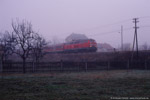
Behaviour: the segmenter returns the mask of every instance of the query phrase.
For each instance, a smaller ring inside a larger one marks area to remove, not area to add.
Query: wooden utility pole
[[[135,22],[135,28],[134,26],[135,31],[134,36],[133,45],[132,52],[133,50],[132,57],[133,59],[134,47],[136,41],[136,48],[137,58],[137,60],[139,56],[138,49],[138,43],[137,30],[139,27],[137,27],[137,25],[138,21],[139,23],[138,18],[134,18],[133,21],[134,24]]]
[[[123,26],[121,26],[121,48],[123,52]]]

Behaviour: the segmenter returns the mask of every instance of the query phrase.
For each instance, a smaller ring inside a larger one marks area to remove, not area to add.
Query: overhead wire
[[[150,18],[150,16],[141,16],[141,17],[137,17],[141,19],[142,18],[142,19],[146,18]]]
[[[120,32],[120,30],[112,30],[114,31],[105,32],[92,34],[88,36],[94,36],[103,35],[107,35],[108,34]],[[130,20],[131,21],[133,19],[128,19],[126,20],[120,21],[113,24],[110,24],[107,26],[111,25],[113,25],[118,24],[122,22],[126,22]],[[150,18],[150,16],[144,16],[140,17],[137,17],[141,19],[141,18],[145,19],[143,18]],[[126,28],[122,29],[125,31],[134,29],[130,27],[131,28]],[[150,25],[146,25],[144,26],[140,26],[140,28],[150,27]],[[106,26],[108,25],[104,25]]]
[[[125,23],[131,21],[133,19],[125,19],[127,20],[123,20],[109,24],[104,25],[95,27],[88,29],[84,29],[84,30],[89,31],[93,30],[100,29],[112,26],[122,23]],[[83,30],[79,30],[76,32],[80,32],[83,31]]]
[[[150,27],[150,25],[143,25],[145,26],[140,26],[140,28],[143,27],[141,28]]]
[[[113,23],[104,25],[103,26],[99,26],[89,29],[85,29],[86,31],[99,29],[112,26],[119,24],[121,24],[131,21],[131,23],[133,19],[131,18],[124,20]],[[139,17],[136,17],[141,19],[150,18],[150,16],[143,16]],[[107,33],[111,33],[116,32],[114,31],[112,32],[104,32],[104,34]],[[82,32],[84,30],[77,30],[79,31],[75,31],[78,32]],[[68,32],[68,34],[72,33],[73,32]],[[85,33],[88,34],[90,33]],[[118,31],[118,30],[117,29],[117,31]],[[91,36],[91,35],[90,34],[90,36]]]
[[[111,26],[122,23],[125,23],[132,20],[133,19],[127,19],[125,20],[119,21],[114,23],[101,26],[99,28],[107,27]]]
[[[113,33],[117,33],[121,31],[119,30],[112,30],[114,31],[105,32],[92,34],[88,36],[96,36],[100,35],[100,36],[109,34]],[[124,28],[124,31],[132,30],[134,28],[131,27],[129,28]],[[150,27],[150,25],[143,25],[145,26],[140,26],[140,28],[143,28]]]
[[[121,31],[119,30],[112,30],[114,31],[105,32],[92,34],[88,36],[96,36],[101,35],[105,35],[113,33],[119,33]],[[131,28],[125,28],[124,31],[130,30],[134,29],[130,27]]]

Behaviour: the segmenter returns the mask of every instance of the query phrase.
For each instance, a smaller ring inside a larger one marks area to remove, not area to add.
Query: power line
[[[110,24],[108,24],[100,27],[106,27],[113,26],[113,25],[125,23],[131,21],[133,19],[128,19],[120,21]]]
[[[125,23],[132,20],[133,19],[128,19],[120,21],[110,24],[104,25],[105,26],[95,27],[98,28],[108,27],[118,24]],[[143,17],[138,17],[143,19],[146,18],[150,18],[150,16],[141,16]],[[148,26],[143,26],[146,27],[150,27]],[[109,32],[108,31],[108,33],[109,33]],[[111,31],[111,33],[112,33],[112,32]]]
[[[113,33],[117,33],[121,30],[112,30],[114,31],[105,32],[93,34],[89,35],[90,36],[96,36],[101,35],[105,35]],[[133,28],[124,28],[124,31],[131,30]]]
[[[85,29],[86,31],[99,29],[112,26],[119,24],[121,24],[131,21],[132,19],[131,18],[129,19],[123,20],[113,23],[101,26],[96,27],[89,29]],[[117,31],[114,31],[110,32],[112,31],[108,32],[101,33],[102,35],[105,34],[114,33],[120,30],[115,30]],[[138,18],[144,19],[147,18],[150,18],[150,16],[142,16]],[[78,30],[77,32],[84,31],[82,30]],[[72,33],[73,32],[69,32],[68,34]],[[95,35],[94,33],[93,35],[89,35],[91,36]],[[124,30],[126,31],[125,28]],[[97,35],[97,34],[96,33],[96,35]]]
[[[89,35],[90,36],[96,36],[101,35],[105,35],[113,33],[116,33],[120,31],[119,28],[118,30],[114,30],[107,32],[97,33]],[[134,28],[124,28],[123,31],[133,30],[132,29]],[[144,26],[140,26],[140,28],[145,28],[150,27],[150,25],[146,25]]]
[[[120,21],[113,23],[101,26],[93,28],[95,29],[107,27],[113,26],[119,24],[125,23],[131,21],[133,19],[129,18],[131,19],[128,19]],[[150,16],[142,16],[137,18],[142,18],[142,19],[146,18],[150,18]]]
[[[140,28],[143,28],[150,27],[150,25],[143,25],[145,26],[140,26]]]
[[[114,30],[112,31],[106,32],[93,34],[92,34],[88,36],[93,36],[102,35],[106,35],[107,34],[119,32],[121,30]]]
[[[128,22],[132,20],[131,18],[129,19],[128,19],[120,21],[113,23],[105,25],[98,27],[95,28],[100,28],[112,26],[118,24],[120,24]],[[150,18],[150,16],[141,16],[141,17],[137,17],[141,19],[142,18],[142,19],[146,18]]]
[[[141,19],[142,18],[142,19],[145,18],[150,18],[150,16],[141,16],[141,17],[137,17]]]
[[[113,26],[118,24],[122,24],[128,22],[129,22],[133,19],[125,19],[127,20],[123,20],[113,23],[100,26],[91,28],[92,29],[85,29],[86,31],[89,30],[87,31],[91,30],[94,30],[108,27]],[[82,30],[77,30],[80,31],[84,31]]]

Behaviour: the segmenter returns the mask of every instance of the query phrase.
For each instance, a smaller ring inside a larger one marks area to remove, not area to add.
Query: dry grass
[[[149,97],[150,93],[150,71],[142,70],[129,70],[131,71],[123,70],[115,70],[111,71],[106,71],[88,72],[84,72],[62,73],[49,73],[21,74],[5,74],[1,75],[0,84],[0,100],[100,100],[109,100],[111,96],[112,97],[121,97],[119,96],[128,97]]]

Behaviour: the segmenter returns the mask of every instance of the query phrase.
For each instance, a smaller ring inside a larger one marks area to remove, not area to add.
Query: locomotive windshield
[[[91,39],[90,40],[91,42],[95,42],[95,40]]]

